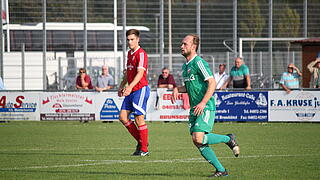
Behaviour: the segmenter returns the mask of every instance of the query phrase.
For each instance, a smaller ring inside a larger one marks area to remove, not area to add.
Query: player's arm
[[[208,101],[209,101],[213,94],[215,90],[216,86],[216,82],[214,78],[213,77],[208,79],[207,78],[208,88],[202,100],[199,104],[194,107],[195,109],[194,108],[194,113],[196,116],[201,115]]]
[[[179,86],[181,87],[177,87],[173,88],[173,90],[171,98],[171,102],[174,104],[178,98],[178,94],[181,93],[186,93],[187,92],[185,86]]]
[[[128,81],[127,80],[127,72],[125,72],[123,78],[122,82],[121,82],[119,87],[118,90],[118,96],[121,97],[123,96],[123,90],[125,85]]]
[[[144,68],[138,68],[137,71],[137,73],[132,82],[125,88],[124,89],[124,96],[128,96],[131,92],[133,87],[141,80],[144,74],[145,70]]]

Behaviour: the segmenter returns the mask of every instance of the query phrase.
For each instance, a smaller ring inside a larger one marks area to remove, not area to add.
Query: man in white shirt
[[[216,89],[220,89],[224,84],[227,80],[229,76],[225,71],[226,65],[224,64],[220,64],[219,67],[219,72],[215,73],[214,76],[215,79],[217,83]]]

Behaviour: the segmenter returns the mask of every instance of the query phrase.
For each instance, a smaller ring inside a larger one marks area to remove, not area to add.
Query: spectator
[[[112,76],[110,75],[108,71],[108,67],[104,65],[103,67],[102,65],[102,74],[98,77],[97,82],[97,86],[95,87],[96,91],[102,92],[103,91],[110,89],[112,89],[114,84],[114,80]]]
[[[83,89],[93,89],[93,86],[92,85],[90,76],[86,74],[86,70],[84,68],[80,68],[79,70],[79,74],[76,80],[76,88],[80,90]]]
[[[311,73],[312,75],[311,74],[310,87],[313,88],[320,88],[320,52],[319,52],[317,57],[316,60],[313,61],[309,63],[307,67]]]
[[[294,88],[299,88],[299,77],[303,76],[302,75],[302,74],[298,68],[293,64],[290,64],[289,63],[287,72],[284,72],[281,77],[280,84],[280,85],[288,94],[291,93],[291,89]]]
[[[222,87],[219,89],[224,89],[228,87],[232,80],[233,82],[233,88],[245,88],[246,90],[250,90],[251,88],[251,83],[249,69],[243,62],[243,60],[239,57],[235,59],[235,66],[233,66],[230,72],[230,76],[229,77]]]
[[[220,89],[222,87],[229,77],[229,76],[225,71],[226,65],[224,64],[220,64],[219,67],[219,72],[215,73],[214,76],[215,79],[217,83],[216,89]]]
[[[163,74],[159,75],[158,82],[158,88],[165,88],[172,89],[177,86],[176,85],[173,75],[169,73],[169,69],[165,67],[162,69],[162,73]]]
[[[0,76],[0,90],[5,90],[5,88],[2,78]]]

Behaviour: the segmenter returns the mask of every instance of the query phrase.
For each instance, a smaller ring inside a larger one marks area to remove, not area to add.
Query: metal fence
[[[43,66],[42,81],[47,81],[46,77],[52,74],[47,68],[47,53],[55,52],[64,53],[63,58],[77,58],[80,62],[82,57],[75,57],[77,52],[83,52],[83,66],[90,68],[89,58],[96,58],[89,56],[90,52],[108,52],[105,58],[113,58],[122,62],[115,71],[116,80],[120,80],[126,48],[123,37],[123,25],[127,27],[138,27],[142,29],[141,46],[146,50],[150,58],[149,75],[150,85],[155,86],[158,76],[163,66],[168,66],[178,79],[181,65],[184,61],[183,57],[179,56],[181,39],[188,33],[200,33],[201,41],[200,54],[208,61],[214,70],[221,61],[229,64],[229,69],[233,63],[234,57],[238,55],[238,37],[320,37],[320,21],[318,17],[320,13],[320,2],[316,0],[238,0],[173,0],[169,1],[159,0],[138,0],[132,1],[120,0],[116,1],[106,0],[84,1],[72,0],[44,0],[40,1],[26,0],[8,1],[8,25],[3,26],[3,36],[4,51],[9,53],[22,51],[23,43],[26,52],[43,52],[43,61],[37,61],[37,66]],[[243,55],[246,63],[250,68],[252,77],[260,80],[261,76],[270,75],[262,86],[268,88],[276,87],[272,77],[284,71],[287,63],[295,61],[301,68],[301,55],[299,46],[288,46],[287,42],[270,41],[252,43],[247,41],[243,45]],[[0,62],[0,75],[4,80],[5,84],[12,84],[12,78],[6,65],[10,59],[3,58]],[[61,30],[67,27],[66,23],[80,23],[79,30]],[[16,24],[25,25],[32,29],[12,30]],[[114,36],[113,23],[117,22],[118,27],[117,36]],[[57,23],[57,29],[50,29],[50,23]],[[99,30],[97,23],[103,23],[104,30]],[[44,90],[50,84],[41,82]],[[253,87],[262,87],[260,82]],[[55,55],[55,60],[58,61],[59,57]],[[114,7],[118,9],[114,15]],[[114,55],[109,53],[115,51]],[[26,59],[27,62],[33,59]]]

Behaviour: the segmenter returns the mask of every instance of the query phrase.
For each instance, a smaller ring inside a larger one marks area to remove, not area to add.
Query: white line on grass
[[[174,162],[181,163],[186,163],[203,162],[207,162],[201,158],[189,158],[187,159],[178,159],[158,160],[144,160],[146,159],[138,160],[82,160],[80,161],[87,162],[96,162],[94,163],[83,163],[79,164],[59,165],[32,166],[26,167],[21,167],[5,168],[1,168],[0,171],[16,170],[27,169],[36,169],[57,168],[78,167],[84,166],[88,166],[103,165],[112,164],[133,163],[176,163]],[[249,155],[247,156],[243,155],[238,157],[237,159],[258,158],[262,158],[283,157],[296,157],[315,156],[319,156],[319,154],[298,154],[296,155]],[[219,157],[219,159],[229,159],[234,158],[236,157]]]

